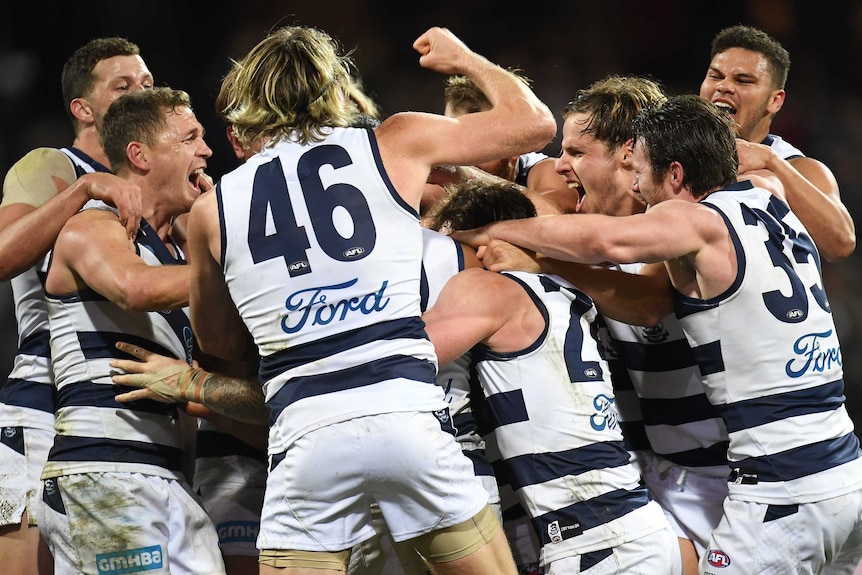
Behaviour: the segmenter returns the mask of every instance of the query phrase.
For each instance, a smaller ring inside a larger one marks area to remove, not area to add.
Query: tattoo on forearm
[[[205,405],[217,412],[236,420],[254,424],[267,425],[269,421],[269,411],[264,402],[263,390],[258,381],[225,376],[219,374],[209,373],[206,378],[204,388]]]

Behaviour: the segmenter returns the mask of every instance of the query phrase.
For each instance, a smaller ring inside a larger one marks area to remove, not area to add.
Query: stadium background
[[[442,112],[442,76],[418,67],[412,41],[432,24],[449,27],[473,49],[504,66],[519,68],[532,79],[535,92],[557,113],[582,88],[609,74],[639,74],[658,80],[670,94],[697,92],[707,66],[711,39],[720,28],[739,23],[758,26],[779,39],[792,55],[787,100],[772,129],[831,168],[839,181],[842,197],[858,225],[862,222],[862,164],[857,158],[862,142],[862,1],[747,0],[706,3],[681,0],[620,0],[523,3],[512,8],[509,3],[475,0],[418,3],[381,0],[279,1],[271,0],[187,2],[172,0],[151,0],[139,3],[98,0],[84,3],[59,1],[25,2],[2,0],[0,24],[0,174],[33,147],[69,145],[73,135],[61,101],[60,74],[64,61],[78,47],[93,37],[119,35],[137,43],[158,84],[188,90],[214,153],[207,171],[216,178],[237,165],[213,109],[213,99],[231,58],[240,57],[270,29],[279,25],[298,24],[317,26],[337,38],[352,53],[366,87],[385,115],[403,110]],[[850,259],[838,264],[823,263],[824,278],[842,343],[849,412],[859,426],[862,421],[862,304],[862,247]],[[8,373],[16,344],[16,329],[8,282],[0,284],[0,377]],[[559,152],[559,134],[544,151],[552,156]]]

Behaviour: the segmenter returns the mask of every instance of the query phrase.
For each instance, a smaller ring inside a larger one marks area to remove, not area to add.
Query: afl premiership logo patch
[[[343,254],[345,258],[359,258],[365,254],[365,249],[362,247],[354,247],[344,251]]]
[[[727,554],[720,550],[710,550],[708,556],[708,562],[712,567],[723,568],[727,567],[731,564],[731,560]]]

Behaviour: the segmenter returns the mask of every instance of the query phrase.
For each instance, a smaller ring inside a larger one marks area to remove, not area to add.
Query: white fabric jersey
[[[111,379],[110,359],[129,357],[115,348],[116,341],[125,341],[162,354],[191,362],[193,338],[186,308],[159,312],[127,312],[90,289],[62,295],[47,293],[47,297],[55,378],[58,391],[56,418],[57,433],[42,478],[85,472],[135,472],[177,479],[182,477],[182,439],[177,405],[146,400],[122,404],[113,400],[118,391]],[[143,221],[136,242],[138,254],[149,265],[179,264],[183,261],[174,259],[158,235]]]
[[[702,474],[726,478],[728,474],[727,455],[728,440],[724,423],[705,395],[701,374],[681,327],[675,316],[669,315],[653,327],[633,326],[604,317],[615,355],[626,368],[629,386],[621,386],[616,373],[613,386],[618,397],[617,407],[625,423],[623,435],[646,438],[645,445],[635,444],[635,448],[645,448],[681,467],[693,469]],[[634,411],[624,400],[620,387],[631,389],[635,392],[629,402],[637,404]],[[643,264],[626,264],[618,267],[624,272],[637,273]],[[640,421],[628,416],[633,411],[641,415]]]
[[[464,255],[460,244],[449,237],[435,231],[423,228],[422,233],[423,242],[421,283],[420,288],[421,308],[423,312],[435,304],[440,293],[448,279],[464,269]],[[455,416],[465,409],[469,409],[469,354],[464,355],[448,365],[440,366],[436,381],[444,390],[451,414]]]
[[[800,157],[805,157],[803,153],[800,150],[784,140],[779,136],[772,134],[768,134],[766,138],[761,143],[769,146],[783,159],[787,160]]]
[[[498,448],[511,483],[527,511],[542,545],[541,560],[545,566],[560,558],[610,548],[668,527],[668,523],[658,505],[649,501],[646,489],[639,485],[639,475],[629,461],[617,420],[608,369],[591,334],[591,325],[598,315],[592,300],[561,278],[517,272],[505,274],[524,287],[546,319],[546,331],[528,348],[514,353],[497,353],[478,345],[474,357],[478,374],[494,423]]]
[[[322,142],[303,145],[286,139],[267,147],[237,169],[223,177],[217,187],[222,236],[224,276],[233,301],[257,345],[261,359],[260,375],[271,416],[269,454],[283,453],[299,436],[313,429],[361,416],[398,411],[436,411],[445,407],[442,390],[435,384],[436,356],[420,319],[420,265],[423,245],[417,212],[405,203],[393,187],[383,167],[373,129],[337,128],[329,130]]]
[[[819,254],[803,225],[782,201],[744,180],[710,195],[700,203],[716,209],[726,221],[735,248],[738,268],[736,280],[723,294],[705,301],[676,294],[676,311],[703,374],[708,396],[726,422],[730,444],[728,454],[731,470],[730,498],[773,504],[790,504],[820,501],[862,488],[862,452],[845,408],[841,349],[821,279]]]
[[[487,456],[485,445],[472,409],[471,386],[471,353],[468,352],[448,364],[439,367],[436,382],[443,388],[452,419],[453,431],[464,453],[472,462],[477,476],[488,478],[483,484],[489,492],[490,502],[494,505],[499,504],[499,495],[493,470]],[[421,308],[424,312],[435,303],[447,280],[465,268],[462,245],[449,237],[435,231],[423,228],[423,243],[421,293]]]
[[[50,353],[48,325],[48,314],[45,301],[44,283],[49,259],[47,254],[44,259],[28,270],[10,280],[15,307],[15,312],[18,328],[18,350],[6,384],[0,388],[0,426],[21,426],[54,431],[55,392]],[[73,165],[77,176],[95,172],[109,172],[109,169],[75,148],[61,148],[61,152],[65,154]]]
[[[515,177],[515,183],[526,186],[529,172],[533,166],[543,160],[548,158],[547,154],[536,152],[519,155]]]

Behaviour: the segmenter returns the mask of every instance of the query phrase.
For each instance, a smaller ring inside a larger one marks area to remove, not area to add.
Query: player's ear
[[[776,114],[782,107],[785,100],[786,94],[784,90],[775,90],[772,94],[768,103],[767,104],[767,112],[771,114]]]
[[[622,167],[630,168],[632,163],[633,149],[634,143],[634,139],[629,139],[622,145],[618,151],[620,155],[620,159]]]
[[[70,111],[75,118],[80,122],[88,122],[92,123],[94,120],[92,109],[86,99],[82,98],[75,98],[70,103]]]
[[[670,178],[670,182],[675,193],[677,193],[683,188],[684,174],[684,169],[680,162],[674,161],[669,165],[668,175]]]
[[[130,165],[140,170],[147,171],[149,170],[149,158],[148,158],[146,146],[139,142],[133,141],[127,145],[126,153],[128,161]]]
[[[234,134],[232,126],[226,126],[226,136],[237,159],[241,160],[245,160],[245,150],[242,145]]]

